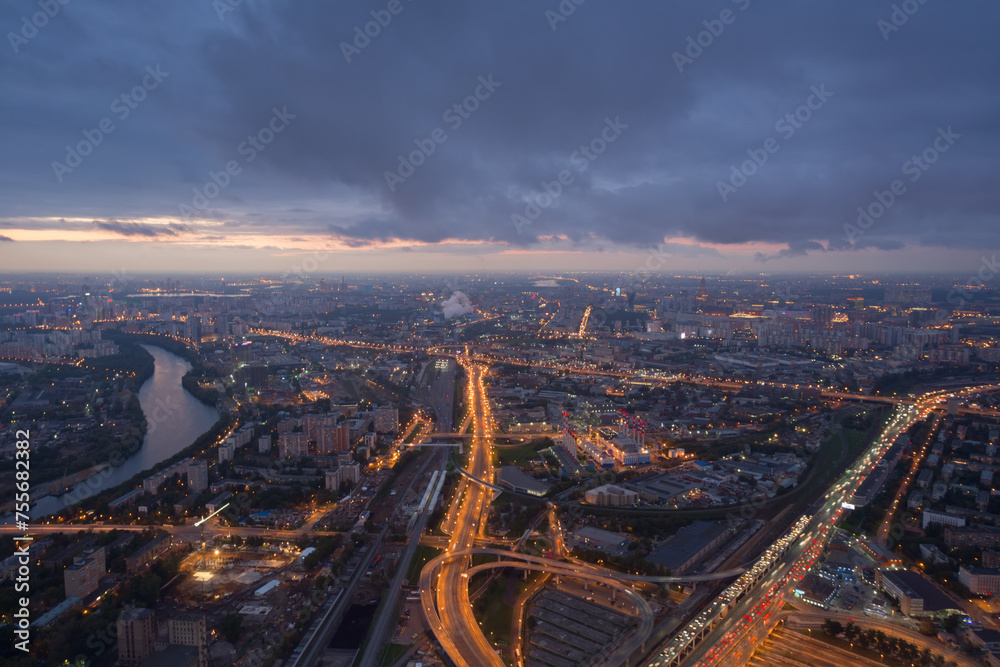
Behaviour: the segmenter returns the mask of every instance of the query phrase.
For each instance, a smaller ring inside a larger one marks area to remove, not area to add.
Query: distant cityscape
[[[14,498],[19,439],[30,433],[30,525],[18,527],[16,502],[4,500],[5,534],[30,534],[32,633],[45,648],[44,665],[386,665],[769,664],[790,642],[830,660],[846,645],[860,663],[881,656],[923,664],[1000,662],[1000,608],[990,601],[1000,590],[1000,441],[1000,293],[939,278],[666,276],[582,273],[281,278],[23,276],[0,279],[0,447],[3,499]],[[1,576],[15,583],[23,560],[6,539]],[[6,586],[2,622],[14,633],[15,588]],[[958,308],[947,297],[957,289],[966,295]]]

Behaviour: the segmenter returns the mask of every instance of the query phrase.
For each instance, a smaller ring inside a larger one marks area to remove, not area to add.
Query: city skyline
[[[848,640],[857,659],[892,657],[922,665],[977,665],[1000,632],[992,599],[1000,586],[1000,496],[994,486],[1000,442],[1000,302],[985,275],[765,276],[603,272],[310,274],[293,274],[26,273],[0,275],[0,462],[25,469],[0,480],[7,514],[0,535],[30,544],[28,565],[16,553],[0,560],[3,572],[31,585],[31,599],[4,597],[0,617],[32,618],[0,646],[3,664],[207,665],[209,655],[244,655],[236,664],[314,666],[336,654],[376,667],[386,656],[418,651],[425,664],[555,667],[638,664],[654,667],[839,664],[846,649],[803,634],[808,628]],[[116,647],[95,633],[113,623],[119,628]]]
[[[986,0],[670,0],[607,1],[313,0],[9,0],[0,7],[0,568],[0,660],[5,667],[275,667],[446,665],[457,667],[800,667],[820,665],[1000,666],[1000,40],[1000,5]]]

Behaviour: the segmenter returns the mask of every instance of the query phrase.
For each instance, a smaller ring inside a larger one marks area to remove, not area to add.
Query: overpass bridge
[[[468,600],[468,586],[473,574],[490,569],[503,568],[542,572],[548,574],[596,582],[618,590],[627,596],[636,604],[641,618],[639,627],[629,641],[615,649],[604,662],[609,665],[624,664],[624,659],[638,650],[645,650],[645,643],[650,636],[653,625],[653,615],[648,603],[630,587],[629,582],[664,583],[688,583],[719,580],[745,574],[746,570],[740,568],[709,574],[681,576],[658,576],[636,575],[607,570],[585,563],[559,561],[500,549],[472,548],[442,554],[429,561],[421,571],[419,584],[422,608],[429,627],[442,646],[454,646],[455,638],[449,636],[438,609],[447,599],[445,595],[436,596],[434,582],[439,580],[440,568],[447,563],[480,555],[496,556],[498,560],[474,566],[463,574],[459,584],[463,588],[457,592]],[[463,605],[457,613],[471,614],[471,605]]]
[[[512,490],[502,487],[496,485],[476,477],[460,466],[456,464],[455,468],[457,472],[471,481],[490,489],[499,492],[505,492],[514,493]]]

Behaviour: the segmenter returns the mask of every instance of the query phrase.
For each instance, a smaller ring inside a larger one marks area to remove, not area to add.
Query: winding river
[[[147,420],[147,429],[142,448],[119,466],[110,468],[78,484],[68,493],[60,497],[50,496],[40,499],[32,510],[32,519],[53,513],[82,499],[126,481],[135,475],[174,455],[191,444],[200,436],[211,428],[219,418],[217,410],[202,403],[182,387],[181,380],[191,366],[186,360],[159,347],[142,345],[153,356],[155,364],[154,373],[141,387],[138,395],[141,407]]]

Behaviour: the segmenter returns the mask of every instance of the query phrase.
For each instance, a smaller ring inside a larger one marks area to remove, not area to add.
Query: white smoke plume
[[[474,312],[474,308],[470,300],[466,294],[460,291],[455,291],[449,298],[440,304],[445,318],[449,319]]]

